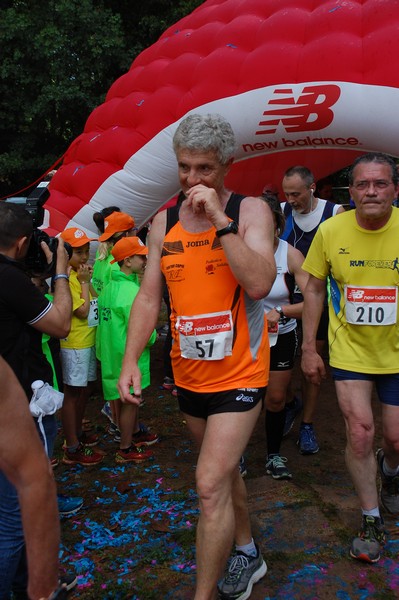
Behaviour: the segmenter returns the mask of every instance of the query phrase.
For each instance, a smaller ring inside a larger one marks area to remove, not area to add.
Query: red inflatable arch
[[[142,225],[178,191],[176,162],[172,149],[172,138],[178,122],[191,112],[223,114],[232,124],[237,138],[236,160],[228,179],[228,186],[241,193],[259,194],[265,181],[280,184],[284,170],[294,164],[306,164],[319,178],[350,164],[357,155],[374,149],[398,156],[399,122],[397,116],[399,101],[399,70],[395,61],[399,55],[399,0],[249,0],[208,0],[192,13],[167,30],[157,42],[138,56],[127,73],[112,85],[103,104],[92,112],[81,135],[70,145],[63,164],[51,182],[48,202],[50,230],[58,232],[69,226],[80,226],[90,233],[96,233],[92,213],[108,205],[116,205],[134,216],[138,225]]]

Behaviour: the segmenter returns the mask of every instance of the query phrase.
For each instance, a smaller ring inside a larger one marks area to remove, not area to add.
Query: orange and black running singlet
[[[220,241],[216,236],[214,226],[202,233],[187,233],[178,220],[165,235],[161,260],[161,267],[169,290],[171,309],[171,324],[173,340],[171,357],[175,382],[177,386],[193,391],[207,393],[239,388],[258,388],[268,385],[269,348],[263,302],[251,300],[235,279],[230,269]]]

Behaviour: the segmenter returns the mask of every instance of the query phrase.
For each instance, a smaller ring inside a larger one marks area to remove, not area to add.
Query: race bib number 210
[[[223,312],[212,313],[190,316],[179,316],[176,322],[176,326],[179,336],[180,348],[182,357],[195,360],[220,360],[232,354],[233,331],[234,333],[231,311],[225,311]]]
[[[397,287],[383,286],[385,287],[357,286],[347,285],[345,288],[345,304],[346,318],[347,322],[356,325],[370,325],[374,326],[383,325],[392,325],[396,323],[397,313]]]

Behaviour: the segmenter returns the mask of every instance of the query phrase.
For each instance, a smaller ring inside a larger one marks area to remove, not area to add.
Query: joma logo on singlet
[[[185,247],[187,248],[191,247],[195,247],[208,245],[210,244],[209,240],[202,240],[198,241],[192,241],[194,242],[189,241],[187,242]]]

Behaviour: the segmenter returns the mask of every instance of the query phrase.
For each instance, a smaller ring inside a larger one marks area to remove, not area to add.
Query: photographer
[[[61,239],[58,243],[56,253],[54,301],[51,303],[32,283],[24,263],[34,230],[32,217],[22,206],[2,202],[0,206],[0,354],[11,367],[28,398],[32,397],[31,383],[36,380],[42,380],[52,385],[53,381],[52,370],[42,351],[42,333],[61,338],[68,335],[70,326],[71,304],[67,273],[68,255]],[[22,525],[16,489],[0,470],[0,598],[8,598],[12,590],[22,597],[27,585],[27,572]],[[49,453],[51,455],[56,433],[55,415],[44,416],[42,421]],[[52,261],[52,253],[45,242],[40,242],[40,246],[44,253],[48,263]],[[24,438],[25,432],[20,428],[20,439]],[[31,449],[27,446],[24,452],[29,453]]]

